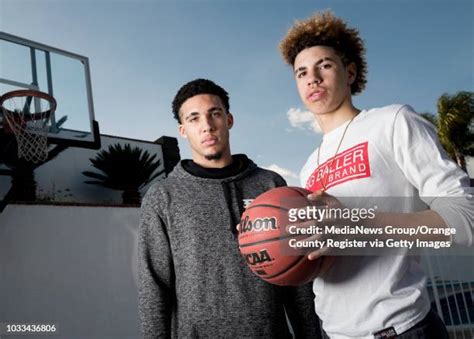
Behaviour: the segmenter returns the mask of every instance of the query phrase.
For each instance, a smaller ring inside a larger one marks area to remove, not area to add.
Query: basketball
[[[253,273],[269,283],[283,286],[292,285],[301,285],[312,281],[317,275],[321,260],[309,260],[302,250],[293,249],[289,245],[289,239],[304,239],[309,235],[287,235],[286,230],[287,225],[295,224],[289,221],[288,212],[291,208],[302,208],[311,203],[305,198],[311,191],[297,187],[279,187],[270,190],[258,196],[246,209],[242,215],[239,231],[239,250]]]

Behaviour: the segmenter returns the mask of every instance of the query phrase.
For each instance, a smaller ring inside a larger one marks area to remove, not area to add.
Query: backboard
[[[100,148],[99,124],[95,122],[89,64],[88,58],[83,56],[12,35],[0,31],[0,95],[16,90],[25,89],[31,89],[47,93],[55,98],[57,103],[57,108],[55,112],[50,118],[48,125],[48,144],[96,149]],[[6,122],[0,109],[0,132]]]

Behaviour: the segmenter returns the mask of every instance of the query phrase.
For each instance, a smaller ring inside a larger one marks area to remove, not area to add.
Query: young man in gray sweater
[[[197,79],[186,84],[178,92],[173,102],[173,113],[179,124],[179,134],[188,140],[192,153],[192,160],[183,160],[175,168],[168,178],[153,185],[143,199],[139,241],[139,266],[140,276],[139,299],[139,313],[143,338],[292,338],[285,315],[285,309],[296,338],[320,338],[319,322],[314,311],[313,294],[310,286],[297,287],[278,287],[261,280],[251,272],[239,252],[235,225],[239,223],[245,202],[272,188],[285,185],[284,179],[276,173],[259,168],[244,155],[231,155],[229,140],[229,131],[233,124],[233,117],[229,110],[229,99],[226,91],[209,80]]]

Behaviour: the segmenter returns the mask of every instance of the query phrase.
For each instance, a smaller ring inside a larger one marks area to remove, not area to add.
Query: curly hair
[[[204,94],[216,95],[220,98],[227,112],[229,112],[229,97],[227,92],[221,87],[216,84],[210,80],[206,79],[196,79],[189,82],[182,86],[178,91],[172,102],[172,110],[175,118],[180,124],[181,122],[179,112],[183,103],[188,99],[197,95]]]
[[[366,84],[367,68],[365,57],[365,49],[363,41],[360,37],[357,29],[347,27],[347,24],[341,19],[333,15],[331,11],[327,10],[323,12],[317,13],[305,20],[296,21],[293,27],[288,31],[286,35],[280,43],[279,47],[283,58],[287,64],[293,66],[296,56],[304,49],[319,45],[333,48],[342,61],[345,66],[349,65],[352,61],[355,63],[357,70],[356,78],[351,87],[351,93],[356,94],[361,93]]]

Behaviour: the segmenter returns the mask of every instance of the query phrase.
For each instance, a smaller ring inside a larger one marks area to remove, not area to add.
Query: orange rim
[[[56,111],[57,103],[53,96],[46,93],[34,90],[17,90],[8,92],[1,96],[0,97],[0,105],[2,109],[15,116],[19,114],[4,107],[3,105],[5,101],[17,97],[33,97],[40,98],[46,100],[50,103],[50,109],[42,112],[35,113],[31,113],[23,114],[23,120],[27,121],[31,121],[38,120],[44,118],[49,118],[52,112]]]

